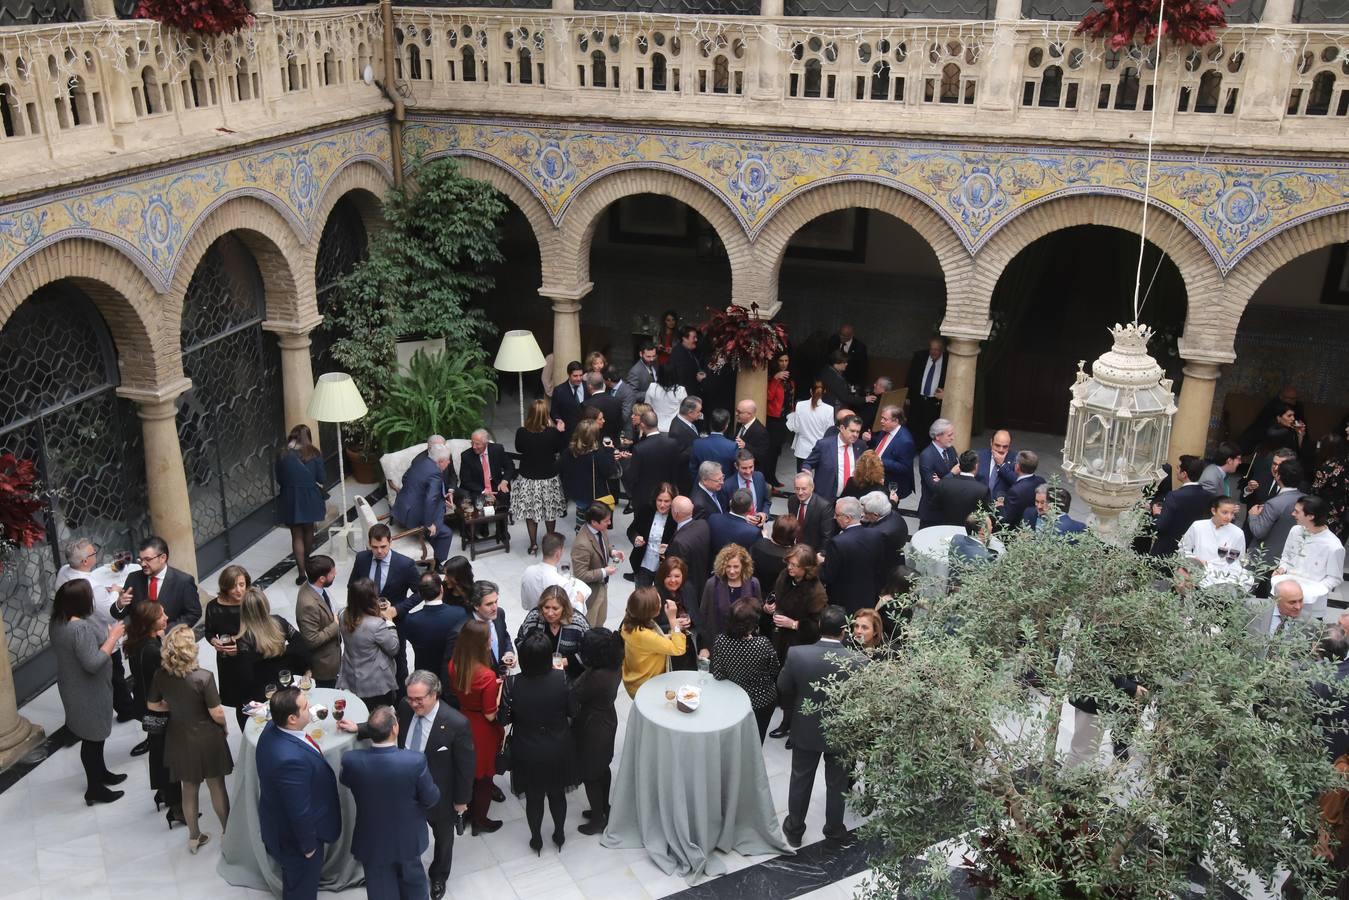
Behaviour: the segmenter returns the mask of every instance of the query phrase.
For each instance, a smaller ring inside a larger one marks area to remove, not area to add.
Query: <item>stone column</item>
[[[1277,43],[1253,42],[1246,56],[1247,78],[1239,99],[1239,115],[1243,123],[1257,123],[1261,134],[1275,134],[1286,112],[1290,86],[1295,71],[1294,54],[1286,58],[1283,47]],[[1260,21],[1261,26],[1282,26],[1291,23],[1295,0],[1267,0]],[[1285,32],[1284,38],[1294,37]]]
[[[737,370],[736,387],[736,401],[747,399],[754,400],[757,406],[757,418],[761,423],[766,424],[767,395],[767,387],[768,381],[766,368]]]
[[[141,420],[146,468],[147,494],[152,529],[170,545],[172,565],[196,577],[197,568],[191,509],[182,452],[176,426],[176,398],[192,386],[184,377],[180,382],[162,391],[145,391],[123,388],[118,390],[118,394],[137,403]]]
[[[1017,43],[1017,25],[1021,17],[1021,0],[998,0],[995,9],[996,24],[992,51],[979,61],[985,76],[979,91],[979,106],[984,109],[1007,111],[1013,109],[1019,89],[1018,75],[1021,57]]]
[[[978,340],[962,337],[951,337],[947,347],[947,367],[941,410],[942,417],[952,422],[955,429],[955,448],[960,452],[970,447],[976,379],[976,366],[981,344]]]
[[[7,637],[0,608],[0,772],[16,762],[43,743],[45,734],[42,728],[33,724],[18,713],[11,661],[7,647]]]
[[[310,350],[311,340],[309,335],[317,324],[308,326],[298,323],[265,321],[262,328],[276,334],[280,350],[283,397],[284,423],[287,430],[301,423],[309,426],[317,447],[319,439],[318,423],[309,418],[307,410],[314,387],[314,380]]]
[[[581,300],[594,288],[591,281],[568,288],[545,285],[538,290],[541,295],[551,300],[554,314],[553,355],[553,385],[566,380],[566,367],[568,362],[581,359],[582,346],[580,332],[580,320]]]
[[[1183,370],[1184,376],[1177,405],[1178,410],[1173,420],[1169,458],[1174,469],[1181,454],[1201,456],[1205,454],[1217,379],[1220,373],[1220,366],[1214,362],[1187,360]]]

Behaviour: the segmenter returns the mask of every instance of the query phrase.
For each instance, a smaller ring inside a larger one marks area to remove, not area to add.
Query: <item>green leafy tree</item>
[[[395,381],[397,341],[412,339],[441,339],[450,353],[469,353],[479,375],[491,372],[481,351],[482,340],[494,331],[481,309],[471,307],[470,301],[494,285],[487,267],[503,259],[497,244],[497,223],[508,208],[492,185],[463,176],[456,162],[448,157],[433,161],[416,158],[402,187],[393,188],[384,197],[383,210],[386,226],[372,237],[368,255],[344,280],[328,312],[324,327],[336,334],[331,353],[355,379],[372,411],[380,409]],[[369,435],[369,422],[359,423],[355,433]]]
[[[860,776],[852,801],[870,820],[866,828],[880,848],[868,897],[945,896],[950,892],[946,853],[932,853],[917,874],[913,862],[941,841],[964,839],[969,878],[993,898],[1152,898],[1184,894],[1192,861],[1201,859],[1216,877],[1234,885],[1245,870],[1268,881],[1283,867],[1313,888],[1324,868],[1314,853],[1319,794],[1341,783],[1328,762],[1317,717],[1345,699],[1316,700],[1311,684],[1329,681],[1329,665],[1313,659],[1318,632],[1299,623],[1274,640],[1247,631],[1253,612],[1241,599],[1160,582],[1155,561],[1084,535],[1078,540],[1020,530],[1006,538],[1007,550],[994,564],[959,569],[960,587],[948,596],[924,583],[924,602],[895,653],[833,687],[823,722]],[[1058,749],[1060,710],[1069,698],[1098,698],[1102,727],[1130,742],[1130,759],[1069,766]],[[1111,679],[1134,675],[1147,692],[1131,698]]]

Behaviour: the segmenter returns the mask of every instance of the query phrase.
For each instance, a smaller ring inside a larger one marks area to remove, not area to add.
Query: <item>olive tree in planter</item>
[[[1233,884],[1246,869],[1267,881],[1282,867],[1313,883],[1322,869],[1313,849],[1319,794],[1336,783],[1316,718],[1327,709],[1308,688],[1329,675],[1329,665],[1312,660],[1316,632],[1293,622],[1277,640],[1248,634],[1249,607],[1227,595],[1158,587],[1156,562],[1084,534],[1078,541],[1021,531],[1006,538],[1007,552],[993,564],[959,570],[960,587],[948,597],[933,591],[893,654],[832,688],[824,724],[860,777],[852,798],[879,850],[867,896],[944,896],[951,893],[947,854],[933,852],[916,875],[912,861],[943,840],[962,839],[967,880],[994,898],[1152,898],[1184,895],[1192,862],[1201,859],[1217,878]],[[1101,725],[1131,744],[1127,762],[1103,755],[1090,764],[1069,766],[1058,749],[1060,709],[1071,698],[1098,698]],[[1113,679],[1133,675],[1147,688],[1138,698],[1125,695]]]
[[[496,226],[507,207],[493,186],[464,176],[451,158],[428,161],[415,159],[403,186],[388,191],[382,204],[386,227],[372,235],[368,256],[344,279],[327,313],[324,327],[336,334],[331,353],[355,380],[373,413],[377,417],[395,383],[400,385],[395,347],[400,340],[415,338],[443,341],[448,356],[460,356],[457,370],[471,384],[492,375],[481,342],[494,330],[481,310],[470,307],[470,300],[493,287],[486,268],[501,259]],[[349,431],[356,449],[368,458],[382,450],[368,416]]]

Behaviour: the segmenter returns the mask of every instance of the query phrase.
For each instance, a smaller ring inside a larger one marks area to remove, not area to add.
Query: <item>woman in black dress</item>
[[[815,643],[819,638],[820,615],[828,604],[827,592],[818,577],[818,565],[815,550],[806,544],[799,544],[787,554],[785,567],[774,585],[772,598],[774,602],[765,605],[764,611],[773,615],[773,627],[772,640],[780,661],[785,663],[789,647]],[[782,723],[769,736],[776,738],[784,737],[789,733],[792,710],[784,706]]]
[[[241,609],[241,628],[236,642],[237,654],[244,676],[248,698],[260,702],[266,700],[266,687],[270,685],[283,686],[279,675],[283,671],[289,671],[296,682],[308,667],[308,650],[298,630],[281,616],[272,613],[265,593],[259,588],[254,587],[246,591]]]
[[[206,604],[204,615],[204,627],[205,637],[215,649],[217,658],[218,688],[223,705],[234,708],[241,733],[247,718],[241,707],[250,699],[245,663],[238,658],[237,638],[241,630],[241,611],[244,595],[251,587],[251,576],[242,566],[230,565],[221,571],[218,581],[218,595]]]
[[[760,539],[750,550],[754,571],[761,584],[771,591],[786,564],[786,556],[796,544],[799,526],[797,519],[791,515],[779,517],[774,520],[771,530],[771,537]],[[766,627],[764,633],[769,633]]]
[[[323,521],[326,515],[326,502],[322,487],[327,478],[321,454],[313,444],[311,431],[307,425],[300,424],[291,429],[286,446],[281,449],[275,466],[281,519],[290,530],[294,557],[299,571],[295,584],[305,584],[306,561],[315,537],[316,523]]]
[[[162,639],[167,629],[168,619],[162,607],[156,603],[140,603],[132,605],[127,621],[127,630],[124,650],[136,688],[134,695],[136,718],[143,719],[146,712],[146,701],[156,673],[161,667]],[[165,818],[170,829],[175,824],[186,824],[181,807],[181,783],[171,779],[165,759],[166,732],[148,734],[148,767],[150,784],[157,812],[162,804],[169,807]]]
[[[588,835],[602,834],[607,826],[612,762],[617,725],[615,697],[622,680],[621,672],[625,646],[621,636],[601,626],[586,632],[581,641],[581,653],[588,667],[574,683],[571,691],[578,707],[572,726],[579,772],[590,807],[581,814],[588,821],[579,826],[578,832]]]
[[[515,449],[520,456],[517,478],[512,484],[512,502],[514,515],[525,518],[529,541],[528,554],[535,555],[538,549],[537,530],[539,520],[544,520],[547,533],[554,533],[556,520],[566,514],[567,504],[558,475],[557,454],[566,448],[567,443],[564,422],[551,420],[549,399],[541,398],[533,401],[527,420],[516,432]]]
[[[463,607],[472,611],[471,600],[475,579],[471,564],[467,557],[460,555],[452,557],[442,565],[441,573],[445,589],[445,602]]]
[[[671,670],[692,671],[697,668],[697,649],[691,627],[693,623],[690,613],[698,607],[699,597],[697,590],[688,579],[688,570],[684,561],[676,556],[663,559],[656,572],[655,584],[661,600],[660,609],[655,621],[663,633],[668,634],[672,626],[664,612],[665,600],[673,600],[676,605],[678,618],[676,624],[680,626],[687,639],[684,654],[669,659]]]
[[[596,497],[608,494],[608,481],[620,474],[612,447],[601,444],[602,429],[595,420],[582,419],[575,427],[568,448],[560,454],[559,467],[564,494],[576,505],[576,531],[580,529],[587,511]]]
[[[530,847],[540,854],[543,842],[540,832],[546,797],[554,826],[552,841],[560,851],[565,841],[566,790],[576,784],[573,739],[570,724],[576,713],[576,704],[565,675],[552,667],[552,646],[546,635],[535,632],[516,645],[521,672],[514,680],[512,690],[512,741],[511,746],[512,790],[525,795],[526,818],[531,834]]]

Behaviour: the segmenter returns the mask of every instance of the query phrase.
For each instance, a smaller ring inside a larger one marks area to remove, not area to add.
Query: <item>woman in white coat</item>
[[[812,387],[809,399],[800,400],[787,418],[786,426],[796,435],[793,441],[793,452],[796,458],[798,472],[802,470],[805,461],[816,444],[830,427],[834,425],[834,408],[822,400],[824,389],[821,381],[815,381]]]

